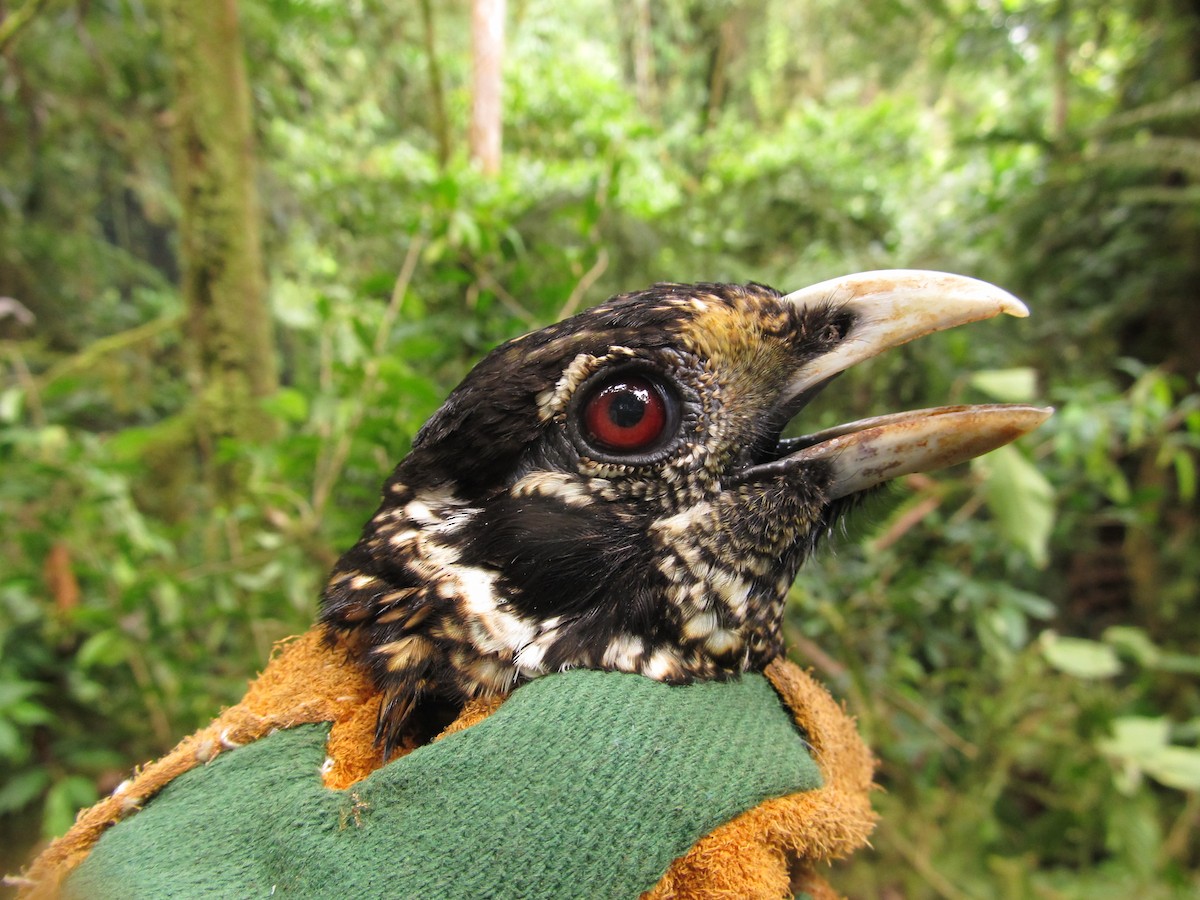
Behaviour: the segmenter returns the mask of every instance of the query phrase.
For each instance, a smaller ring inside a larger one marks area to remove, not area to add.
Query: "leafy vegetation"
[[[261,407],[276,429],[265,443],[225,438],[214,452],[243,466],[245,484],[233,498],[212,491],[192,430],[195,399],[176,235],[181,206],[171,182],[171,59],[154,9],[126,1],[28,3],[29,20],[0,39],[0,273],[0,383],[0,868],[17,869],[35,836],[59,834],[84,805],[237,698],[278,639],[310,624],[325,571],[374,507],[379,483],[471,360],[499,341],[612,294],[660,280],[762,280],[787,289],[862,268],[916,266],[966,272],[1003,284],[1030,302],[1034,317],[939,334],[848,375],[814,407],[804,426],[923,404],[995,399],[1050,401],[1059,414],[1019,447],[936,477],[915,477],[870,503],[795,586],[786,624],[797,656],[845,699],[880,758],[882,824],[874,847],[834,872],[839,888],[855,897],[1187,897],[1200,889],[1200,577],[1196,508],[1200,416],[1195,285],[1200,283],[1200,17],[1182,0],[953,0],[940,4],[757,0],[579,3],[518,0],[509,12],[503,171],[486,179],[467,160],[468,10],[462,0],[417,8],[386,1],[241,0],[258,148],[265,254],[282,385]]]

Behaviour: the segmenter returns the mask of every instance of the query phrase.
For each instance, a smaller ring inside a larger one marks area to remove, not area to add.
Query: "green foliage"
[[[61,832],[81,806],[237,698],[278,639],[310,624],[325,572],[374,507],[381,481],[466,366],[498,341],[651,280],[749,279],[791,288],[854,269],[907,266],[947,268],[991,279],[1029,300],[1034,317],[939,334],[846,375],[805,413],[802,429],[916,405],[1000,400],[1054,403],[1058,414],[1022,445],[935,478],[916,477],[867,504],[795,587],[786,626],[796,650],[849,704],[881,761],[877,847],[835,874],[853,897],[1192,896],[1199,887],[1200,583],[1196,506],[1200,418],[1194,286],[1200,281],[1194,15],[1184,5],[1006,0],[946,5],[666,1],[642,24],[636,3],[513,3],[508,44],[504,172],[485,180],[467,161],[467,4],[436,4],[432,35],[415,12],[381,1],[243,0],[241,7],[256,109],[270,287],[284,387],[262,405],[278,436],[265,446],[222,445],[251,472],[245,494],[222,506],[206,492],[194,443],[173,233],[177,212],[166,154],[171,115],[158,22],[138,3],[47,4],[0,56],[0,291],[33,311],[35,326],[0,318],[0,870],[18,868],[30,837]],[[651,76],[638,75],[637,47],[650,48]]]

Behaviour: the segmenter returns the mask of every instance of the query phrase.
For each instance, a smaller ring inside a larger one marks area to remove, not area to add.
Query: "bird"
[[[849,367],[922,335],[1003,314],[1027,316],[1025,304],[1001,288],[964,276],[918,270],[886,270],[843,276],[786,295],[764,284],[662,283],[609,299],[570,318],[502,344],[481,359],[417,433],[409,452],[384,483],[380,506],[333,568],[322,595],[320,619],[331,642],[340,642],[382,695],[375,737],[386,757],[408,740],[427,741],[474,698],[503,697],[524,681],[575,667],[635,673],[672,684],[729,679],[760,669],[783,652],[782,622],[787,592],[800,567],[856,500],[897,476],[951,465],[987,452],[1039,426],[1052,410],[1026,405],[949,406],[873,417],[798,437],[781,437],[814,397]]]

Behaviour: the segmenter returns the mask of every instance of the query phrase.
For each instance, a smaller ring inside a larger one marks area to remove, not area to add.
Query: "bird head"
[[[502,345],[481,361],[419,432],[409,453],[386,483],[381,506],[335,569],[324,594],[323,619],[370,669],[385,698],[379,736],[390,745],[421,707],[455,709],[472,696],[505,693],[520,680],[576,666],[634,672],[669,682],[725,677],[762,667],[782,651],[781,625],[786,593],[800,565],[850,501],[893,477],[958,463],[1006,443],[1042,423],[1050,410],[1024,406],[947,407],[876,417],[797,438],[781,438],[784,429],[825,385],[852,365],[924,334],[1005,313],[1028,315],[1020,301],[996,287],[965,277],[918,271],[881,271],[834,279],[785,296],[760,284],[664,284],[619,296],[574,317]]]

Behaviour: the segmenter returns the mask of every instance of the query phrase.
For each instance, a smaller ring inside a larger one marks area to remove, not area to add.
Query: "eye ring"
[[[679,396],[660,375],[638,369],[624,369],[605,374],[583,389],[573,411],[571,427],[582,449],[600,459],[636,464],[657,459],[678,434],[681,418]]]

